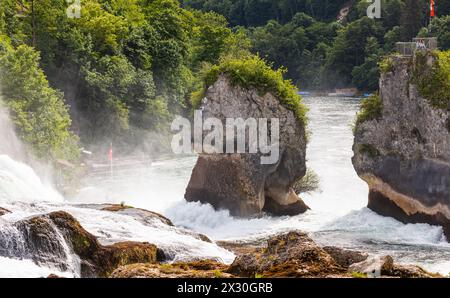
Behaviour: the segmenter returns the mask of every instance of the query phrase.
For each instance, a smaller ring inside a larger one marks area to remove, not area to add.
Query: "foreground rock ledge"
[[[21,233],[25,243],[24,254],[30,257],[38,264],[52,264],[62,270],[68,270],[67,265],[68,255],[63,243],[60,238],[63,237],[65,242],[70,248],[73,253],[79,256],[81,263],[81,277],[107,277],[115,269],[120,266],[136,263],[155,263],[162,260],[163,255],[154,244],[135,242],[123,242],[105,246],[101,245],[95,236],[86,231],[73,216],[66,212],[59,211],[34,217],[17,222],[15,225]]]
[[[306,171],[305,161],[306,143],[305,128],[295,116],[293,112],[282,106],[277,98],[271,94],[259,95],[257,90],[249,90],[236,86],[232,86],[229,80],[223,74],[207,91],[205,103],[201,107],[203,111],[203,119],[214,117],[220,119],[225,127],[226,118],[258,119],[263,118],[269,119],[277,117],[280,121],[280,152],[278,162],[272,165],[261,165],[261,154],[200,154],[197,163],[194,168],[185,195],[186,201],[199,201],[205,203],[209,203],[218,209],[228,209],[233,216],[246,217],[259,214],[264,211],[277,215],[295,215],[305,212],[308,208],[292,189],[294,182],[304,176]],[[246,141],[248,149],[248,137]]]
[[[379,119],[363,122],[356,127],[355,135],[353,164],[358,174],[369,186],[370,190],[368,207],[379,214],[393,217],[405,223],[426,223],[443,226],[447,239],[450,240],[450,133],[447,127],[450,116],[450,112],[433,107],[428,100],[420,96],[413,80],[414,64],[409,57],[392,57],[392,69],[380,77],[380,97],[383,107],[382,114]],[[431,65],[434,58],[426,55],[427,64]]]
[[[304,233],[297,231],[286,233],[270,237],[265,245],[261,243],[237,243],[225,242],[217,243],[226,248],[233,250],[238,256],[230,266],[211,260],[203,260],[186,263],[160,264],[133,264],[119,267],[111,274],[111,278],[157,278],[161,277],[170,278],[221,278],[244,277],[250,278],[265,277],[269,278],[286,277],[313,277],[340,278],[367,277],[375,270],[382,277],[422,278],[441,277],[438,275],[429,273],[417,266],[407,265],[409,266],[395,264],[391,256],[371,257],[364,253],[332,247],[320,247]]]

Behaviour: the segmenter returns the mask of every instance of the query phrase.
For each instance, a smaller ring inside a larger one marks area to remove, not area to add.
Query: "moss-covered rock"
[[[428,100],[433,107],[447,111],[450,111],[450,50],[443,52],[437,51],[423,53],[419,52],[415,54],[414,61],[413,83],[417,85],[420,96]]]
[[[154,244],[135,242],[124,242],[106,246],[101,245],[95,236],[86,231],[74,217],[68,213],[63,211],[59,211],[43,215],[33,217],[16,223],[17,228],[21,231],[27,247],[26,250],[30,256],[38,263],[53,263],[63,270],[67,269],[67,255],[69,252],[65,248],[64,241],[75,254],[79,256],[81,263],[81,277],[106,277],[115,269],[120,266],[137,263],[155,263],[158,261],[164,261],[164,254]]]
[[[271,128],[279,129],[279,133],[277,154],[272,155],[273,161],[263,161],[268,155],[260,151],[261,147],[254,152],[249,153],[251,146],[251,137],[246,137],[244,141],[244,151],[240,153],[227,154],[217,153],[208,154],[204,152],[200,154],[191,176],[185,195],[186,201],[198,201],[211,204],[215,209],[228,209],[233,216],[246,217],[257,215],[266,212],[276,216],[295,215],[305,212],[308,208],[291,188],[297,180],[306,174],[306,150],[307,138],[304,124],[298,120],[292,111],[283,106],[275,95],[269,92],[262,96],[258,94],[258,90],[252,87],[246,88],[233,84],[227,75],[221,74],[213,85],[208,88],[205,99],[202,104],[202,116],[204,121],[210,118],[220,119],[223,127],[227,126],[227,119],[243,119],[247,120],[264,119],[279,119],[279,126]],[[236,140],[236,135],[226,135],[227,139]],[[226,152],[228,148],[224,148],[218,152]],[[228,147],[224,142],[223,146]]]
[[[256,250],[252,253],[248,253],[238,256],[226,272],[239,276],[246,277],[253,277],[258,274],[267,277],[324,277],[335,274],[345,274],[346,270],[337,264],[331,256],[304,233],[296,231],[274,236],[269,239],[265,248]]]
[[[360,111],[357,115],[356,123],[356,127],[357,127],[362,123],[367,121],[376,120],[380,119],[382,117],[383,105],[381,100],[379,94],[375,94],[363,100],[362,99]]]
[[[192,100],[193,107],[199,107],[202,100],[205,96],[207,89],[211,86],[218,80],[219,76],[224,75],[228,77],[233,85],[237,85],[247,89],[256,89],[261,97],[268,93],[272,93],[275,97],[279,99],[280,103],[289,110],[293,111],[299,121],[306,127],[307,123],[307,119],[306,115],[307,109],[305,105],[301,103],[301,98],[296,87],[290,81],[283,79],[284,69],[273,70],[269,64],[258,56],[252,55],[239,58],[225,58],[220,63],[209,68],[203,75],[203,87],[199,90],[193,93]]]
[[[115,278],[225,278],[234,277],[230,274],[223,271],[228,267],[226,265],[210,260],[202,260],[200,261],[185,263],[163,264],[134,264],[120,267],[113,272],[110,277]]]
[[[161,255],[155,245],[147,243],[131,242],[122,242],[107,246],[102,247],[94,254],[93,259],[99,269],[99,275],[105,277],[109,276],[115,269],[121,266],[138,263],[146,263],[153,264],[159,261],[163,261],[160,257]]]
[[[428,223],[434,225],[441,225],[448,239],[450,239],[450,152],[449,148],[450,140],[450,52],[417,52],[415,56],[391,56],[391,70],[381,74],[379,95],[364,102],[355,127],[354,156],[352,160],[357,174],[369,185],[368,207],[379,214],[393,217],[405,223]]]

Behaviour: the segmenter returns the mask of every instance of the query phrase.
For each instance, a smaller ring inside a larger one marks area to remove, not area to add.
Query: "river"
[[[96,210],[88,211],[75,207],[73,203],[122,203],[162,213],[173,221],[176,226],[191,229],[204,234],[214,240],[240,240],[261,238],[279,232],[295,229],[299,229],[309,232],[312,238],[321,244],[365,251],[378,255],[389,254],[399,263],[419,264],[428,270],[445,274],[450,273],[450,245],[444,241],[442,228],[425,224],[403,224],[391,218],[380,216],[366,208],[368,191],[367,185],[356,175],[351,162],[353,141],[352,124],[359,106],[359,99],[331,97],[308,97],[303,99],[309,108],[309,130],[311,135],[307,153],[307,165],[320,177],[320,191],[301,195],[312,209],[304,214],[291,217],[273,217],[265,216],[249,219],[237,219],[230,216],[227,211],[215,211],[211,206],[187,202],[182,198],[197,157],[188,156],[146,163],[136,163],[130,160],[129,165],[114,169],[113,178],[107,168],[101,168],[85,177],[80,193],[73,199],[61,201],[57,194],[52,203],[40,203],[40,209],[9,201],[0,205],[14,211],[9,215],[5,215],[3,221],[13,222],[27,215],[60,209],[71,212],[87,230],[100,237],[100,242],[107,243],[124,240],[147,241],[166,247],[182,247],[174,252],[180,254],[180,259],[191,256],[216,257],[228,263],[234,259],[232,254],[212,244],[206,245],[188,237],[181,239],[175,230],[160,230],[143,226],[124,216],[108,215]],[[8,170],[5,162],[0,160],[0,203],[2,199],[1,189],[13,180],[4,178]],[[24,271],[42,274],[42,266],[32,271],[30,262],[23,260]],[[4,263],[15,268],[17,260],[0,257],[0,269]],[[9,199],[14,187],[9,185]],[[5,276],[5,269],[1,269],[0,276]]]

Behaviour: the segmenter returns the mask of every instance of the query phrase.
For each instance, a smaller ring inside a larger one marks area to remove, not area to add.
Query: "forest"
[[[180,2],[176,0],[81,0],[80,18],[67,15],[68,2],[61,0],[1,0],[0,5],[0,85],[1,97],[10,110],[20,136],[31,146],[38,158],[78,160],[81,146],[104,150],[113,142],[125,152],[135,150],[157,153],[167,141],[165,134],[174,115],[191,113],[196,96],[204,89],[204,77],[214,65],[223,64],[233,59],[253,61],[249,66],[264,64],[280,73],[300,90],[329,90],[340,87],[355,87],[362,91],[372,92],[378,88],[379,68],[378,64],[382,57],[394,51],[396,41],[407,41],[416,36],[437,36],[440,49],[450,49],[450,1],[437,1],[437,16],[429,21],[427,0],[382,0],[382,18],[373,20],[366,16],[367,1],[289,0],[188,0]],[[341,13],[342,8],[348,8],[348,13]]]

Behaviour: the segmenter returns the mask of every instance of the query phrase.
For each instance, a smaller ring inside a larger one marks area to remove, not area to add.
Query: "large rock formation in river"
[[[280,126],[279,143],[279,158],[275,164],[261,164],[261,152],[254,154],[200,154],[186,191],[185,198],[189,201],[198,201],[209,203],[218,209],[228,209],[232,215],[245,217],[261,213],[263,210],[276,215],[294,215],[305,212],[308,208],[292,189],[292,185],[300,178],[304,176],[306,171],[305,160],[306,142],[305,127],[296,117],[292,111],[281,105],[279,100],[269,92],[262,96],[256,89],[248,89],[233,85],[226,76],[221,75],[215,83],[209,87],[202,105],[203,119],[214,117],[220,119],[225,127],[226,118],[258,119],[263,118],[269,119],[278,117]],[[246,149],[250,138],[246,137]]]
[[[418,83],[418,76],[428,75],[437,68],[436,56],[429,53],[409,57],[401,56],[391,57],[387,68],[381,77],[379,98],[381,109],[380,114],[361,123],[357,123],[355,135],[353,164],[359,176],[368,183],[370,190],[368,207],[381,215],[390,216],[406,223],[426,223],[443,226],[446,237],[450,239],[450,101],[447,95],[439,89],[444,98],[435,98],[434,102],[440,102],[441,107],[436,107],[432,100],[422,97]]]

